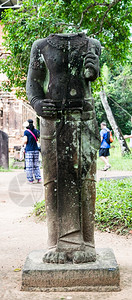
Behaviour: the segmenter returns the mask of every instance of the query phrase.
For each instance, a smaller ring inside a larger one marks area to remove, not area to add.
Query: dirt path
[[[5,173],[0,173],[0,188],[1,192],[0,197],[0,300],[13,300],[20,299],[18,300],[28,299],[39,300],[43,299],[62,300],[68,299],[75,300],[92,300],[96,299],[103,300],[101,299],[118,300],[132,300],[132,236],[125,237],[107,233],[102,233],[96,230],[95,234],[96,248],[109,247],[113,249],[120,268],[121,284],[121,292],[106,292],[102,293],[98,292],[80,293],[65,292],[61,293],[21,292],[21,275],[22,277],[21,269],[22,269],[27,256],[32,250],[38,250],[46,248],[47,240],[47,228],[45,222],[36,222],[33,216],[30,217],[33,207],[34,202],[43,199],[43,194],[42,185],[37,185],[32,186],[27,184],[25,178],[25,174],[22,170],[17,172]],[[106,176],[121,176],[121,172],[115,174],[109,171]],[[132,176],[132,172],[123,172],[122,176]],[[97,177],[98,179],[104,176],[104,172],[98,172]]]

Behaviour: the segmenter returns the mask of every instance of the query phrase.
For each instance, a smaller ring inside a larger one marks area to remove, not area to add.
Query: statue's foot
[[[46,263],[50,263],[65,264],[67,261],[67,256],[65,252],[59,252],[55,250],[48,250],[50,251],[46,252],[43,258],[43,262]]]
[[[92,262],[96,260],[96,253],[94,248],[92,249],[91,247],[91,249],[83,251],[64,252],[59,252],[55,250],[50,250],[44,254],[43,261],[45,263],[53,263],[60,264],[71,263],[78,264]]]
[[[96,253],[94,248],[92,249],[91,247],[91,249],[83,251],[76,251],[73,253],[72,260],[74,264],[78,264],[92,262],[96,261]]]

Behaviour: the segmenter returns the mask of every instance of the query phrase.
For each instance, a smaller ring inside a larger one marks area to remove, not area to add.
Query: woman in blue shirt
[[[37,143],[37,141],[39,137],[39,132],[38,130],[34,128],[33,121],[34,120],[29,119],[23,124],[26,128],[26,130],[24,132],[23,145],[26,145],[25,150],[25,161],[27,178],[30,183],[33,183],[35,177],[38,183],[41,181],[41,177],[39,163],[39,149]],[[34,174],[34,177],[33,176]]]
[[[108,158],[110,156],[109,147],[110,149],[110,144],[107,143],[107,132],[110,131],[106,126],[106,124],[107,123],[103,122],[101,124],[101,129],[100,133],[101,139],[101,145],[99,151],[99,155],[100,159],[104,162],[105,165],[103,169],[101,170],[106,171],[110,168],[111,168],[111,164],[110,166]]]

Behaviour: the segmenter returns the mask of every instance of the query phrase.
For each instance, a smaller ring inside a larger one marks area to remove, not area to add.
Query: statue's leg
[[[82,182],[82,219],[83,233],[83,237],[86,245],[90,248],[94,248],[94,221],[95,209],[96,189],[95,179],[96,169],[96,156],[97,155],[93,156],[89,171],[88,171],[87,175],[83,181]]]
[[[56,128],[55,130],[56,125],[56,121],[53,119],[45,119],[41,118],[41,150],[43,167],[44,181],[45,195],[46,215],[48,230],[48,244],[49,248],[55,247],[57,243],[57,183],[56,162]]]
[[[96,255],[94,241],[94,220],[95,210],[96,188],[96,154],[100,143],[98,134],[97,123],[93,113],[91,111],[91,116],[89,112],[89,119],[87,120],[82,120],[82,131],[81,138],[82,156],[82,160],[81,158],[82,164],[82,169],[81,178],[82,182],[81,187],[81,197],[82,219],[82,224],[83,238],[85,245],[85,255],[88,261],[92,260],[93,262],[96,258]]]
[[[80,156],[80,145],[81,131],[80,127],[81,123],[80,118],[80,114],[74,115],[65,115],[63,119],[57,125],[57,180],[58,184],[57,188],[58,202],[58,216],[59,224],[58,241],[57,245],[58,251],[64,251],[68,253],[81,248],[83,243],[81,231],[80,206],[79,208],[80,196],[79,182]]]
[[[96,121],[93,117],[89,120],[80,120],[80,114],[70,116],[70,119],[65,119],[65,124],[61,127],[59,123],[57,133],[58,131],[57,140],[57,149],[58,171],[57,175],[58,181],[58,206],[59,234],[57,248],[58,252],[65,254],[64,262],[69,259],[74,263],[82,263],[96,260],[96,254],[94,244],[94,223],[95,201],[95,187],[96,165],[96,154],[98,145],[96,139]]]
[[[57,242],[57,247],[52,251],[48,251],[44,258],[44,262],[57,263],[64,263],[70,260],[74,263],[80,263],[84,262],[95,261],[96,255],[94,245],[94,216],[95,196],[96,150],[95,126],[95,121],[94,119],[87,121],[80,121],[80,114],[72,116],[65,116],[64,119],[56,123],[56,135],[57,157],[54,156],[54,161],[57,161],[57,192],[56,213],[55,215],[53,210],[55,202],[52,202],[51,199],[56,199],[55,197],[50,197],[50,184],[49,180],[45,179],[45,185],[47,185],[47,189],[49,197],[47,200],[47,214],[49,230],[49,239],[53,243],[50,245],[54,245],[52,238],[52,231],[57,232],[56,240]],[[47,153],[49,152],[50,143],[46,143],[45,151],[42,155],[47,157]],[[57,230],[53,226],[53,222],[49,219],[53,216],[53,220],[56,221]],[[51,153],[54,153],[55,145],[51,143]],[[53,213],[48,212],[49,206],[49,199],[50,199],[51,211]],[[47,178],[48,171],[46,168],[44,174]],[[51,181],[55,183],[54,180]]]
[[[75,252],[74,257],[73,259],[74,263],[78,263],[94,261],[96,260],[96,254],[94,242],[94,220],[95,208],[96,188],[95,182],[96,166],[96,155],[92,157],[92,161],[90,164],[89,169],[85,178],[82,178],[81,189],[81,209],[82,223],[82,227],[84,246],[85,244],[84,250],[77,252]]]
[[[60,121],[56,122],[56,133],[57,155],[57,219],[58,223],[57,246],[54,251],[48,251],[45,255],[43,259],[44,262],[53,263],[64,263],[68,261],[73,262],[74,258],[74,253],[84,250],[85,247],[82,235],[81,226],[81,213],[80,204],[81,200],[80,177],[80,169],[81,147],[80,143],[81,139],[81,129],[80,112],[76,115],[72,116],[65,115]]]

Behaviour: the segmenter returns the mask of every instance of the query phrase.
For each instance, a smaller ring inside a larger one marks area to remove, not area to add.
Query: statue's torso
[[[44,61],[47,67],[47,82],[48,80],[47,89],[45,92],[45,97],[50,99],[64,101],[67,103],[75,100],[80,102],[89,95],[88,87],[86,83],[86,79],[84,78],[83,69],[83,65],[84,57],[86,54],[88,47],[88,38],[83,34],[79,36],[77,35],[69,37],[70,36],[63,36],[55,35],[51,36],[44,40],[44,45],[42,45],[41,53],[44,57]]]

